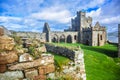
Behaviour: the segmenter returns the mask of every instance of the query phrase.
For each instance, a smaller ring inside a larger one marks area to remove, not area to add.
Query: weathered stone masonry
[[[45,44],[47,51],[48,52],[50,52],[60,55],[67,57],[72,60],[74,60],[75,56],[76,55],[74,51],[67,48],[53,45],[49,44]]]
[[[75,75],[73,76],[76,77],[79,79],[81,76],[82,80],[86,80],[85,66],[84,63],[84,52],[80,49],[76,50],[72,50],[67,48],[54,45],[48,44],[45,45],[48,52],[51,52],[55,54],[61,55],[67,57],[72,60],[73,60],[75,64],[76,65],[70,68],[66,68],[62,71],[67,74],[71,74],[71,76]],[[77,74],[75,71],[78,66],[80,68],[80,72],[79,70]]]
[[[118,57],[120,57],[120,24],[118,24]]]
[[[17,80],[21,79],[21,80],[25,79],[30,80],[37,80],[41,79],[42,80],[46,80],[46,74],[47,74],[51,73],[55,71],[54,60],[54,56],[50,54],[43,54],[37,59],[33,59],[33,57],[28,53],[23,53],[25,52],[21,53],[21,54],[16,51],[14,47],[15,47],[15,44],[14,39],[5,35],[4,36],[4,31],[5,30],[1,29],[0,30],[3,33],[0,33],[0,80]]]

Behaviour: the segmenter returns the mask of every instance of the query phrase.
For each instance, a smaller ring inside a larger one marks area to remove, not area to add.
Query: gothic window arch
[[[52,42],[59,42],[58,35],[55,34],[52,39]]]
[[[77,40],[77,36],[75,34],[74,36],[74,40]]]
[[[65,42],[65,35],[62,34],[60,37],[60,42]]]
[[[67,37],[67,43],[72,43],[72,37],[73,36],[69,35]]]

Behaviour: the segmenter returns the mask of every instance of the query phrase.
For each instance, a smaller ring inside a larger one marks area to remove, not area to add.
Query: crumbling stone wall
[[[45,44],[47,51],[47,52],[51,52],[57,54],[67,57],[72,60],[74,60],[75,54],[75,52],[71,50],[70,50],[67,48],[57,46],[49,44]]]
[[[33,39],[37,39],[41,41],[42,42],[46,42],[46,33],[42,33],[32,32],[16,32],[16,36],[19,36],[24,39],[26,38],[26,39],[30,38]]]
[[[120,57],[120,24],[118,24],[118,57]]]
[[[82,50],[78,50],[78,52],[64,47],[57,46],[50,44],[45,44],[47,52],[51,52],[57,54],[67,57],[72,60],[75,61],[77,59],[79,59],[79,54],[82,54],[84,52]]]
[[[73,50],[75,49],[72,50],[64,47],[52,45],[51,44],[47,44],[45,45],[48,52],[51,52],[55,54],[61,55],[67,57],[72,60],[74,61],[75,66],[69,66],[69,68],[65,67],[64,68],[63,73],[67,74],[71,74],[69,75],[76,77],[74,78],[78,78],[74,80],[78,80],[78,79],[82,78],[82,80],[86,80],[85,66],[84,63],[84,55],[83,51],[79,49],[80,50]],[[81,68],[80,69],[80,71],[79,69],[77,73],[76,71],[77,67]]]
[[[28,53],[18,54],[18,52],[14,49],[15,45],[14,39],[10,37],[3,35],[4,36],[0,36],[0,80],[13,80],[20,79],[37,80],[41,79],[42,80],[46,80],[46,74],[47,74],[51,73],[55,71],[54,60],[54,56],[50,54],[42,54],[40,58],[35,59]]]

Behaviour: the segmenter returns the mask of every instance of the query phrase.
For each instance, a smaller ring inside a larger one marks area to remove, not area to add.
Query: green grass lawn
[[[117,46],[109,44],[107,44],[103,46],[100,47],[96,46],[98,47],[93,47],[89,46],[76,43],[72,44],[66,43],[53,43],[56,45],[68,47],[72,47],[77,48],[79,46],[83,49],[84,53],[85,65],[87,77],[87,80],[120,80],[120,65],[117,65],[118,60],[120,63],[120,59],[118,58],[114,58],[112,57],[116,57],[116,53],[118,53],[117,50]],[[64,59],[57,55],[56,57],[55,55],[55,59],[61,62],[66,60],[66,58],[64,58]]]
[[[70,61],[72,61],[68,58],[63,56],[61,56],[57,54],[48,52],[49,53],[54,55],[54,60],[58,62],[56,63],[62,64],[60,65],[64,65]]]

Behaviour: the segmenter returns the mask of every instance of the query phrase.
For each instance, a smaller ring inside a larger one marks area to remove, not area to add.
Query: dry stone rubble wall
[[[28,53],[18,54],[18,52],[14,49],[15,45],[14,39],[10,37],[3,35],[2,36],[0,32],[0,80],[16,80],[23,79],[21,80],[25,79],[34,80],[32,79],[36,80],[43,79],[41,80],[46,80],[46,74],[47,74],[51,73],[55,71],[54,60],[54,56],[50,54],[42,54],[40,55],[42,56],[37,59],[33,59],[32,56]],[[43,72],[40,71],[44,70],[43,71]]]

